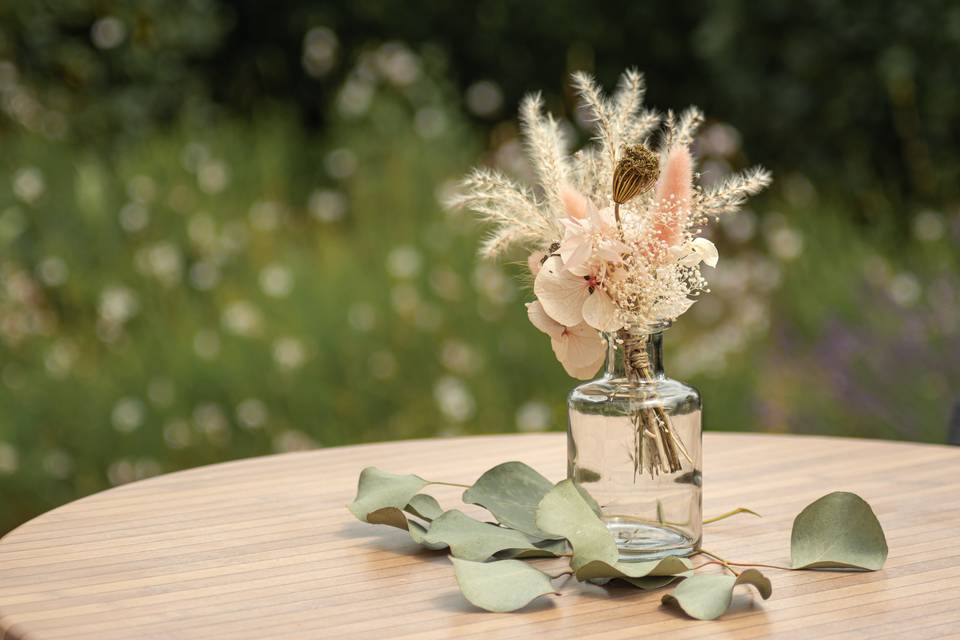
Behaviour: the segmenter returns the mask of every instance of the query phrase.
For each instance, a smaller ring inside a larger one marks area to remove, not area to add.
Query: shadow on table
[[[515,612],[506,614],[492,614],[470,604],[455,587],[449,591],[431,599],[432,605],[443,611],[453,613],[482,613],[486,615],[514,615],[546,611],[555,608],[562,600],[562,596],[558,597],[542,598]]]
[[[561,592],[576,592],[578,596],[589,599],[611,601],[627,600],[632,604],[640,604],[651,611],[659,610],[668,615],[681,619],[690,619],[684,613],[675,607],[661,605],[661,598],[672,591],[678,583],[662,588],[650,591],[644,591],[618,581],[614,581],[606,585],[601,586],[585,583],[568,583],[560,587]],[[759,604],[761,601],[758,595],[747,593],[735,593],[732,603],[724,617],[748,613],[765,615],[765,609]],[[562,606],[562,601],[558,603]]]

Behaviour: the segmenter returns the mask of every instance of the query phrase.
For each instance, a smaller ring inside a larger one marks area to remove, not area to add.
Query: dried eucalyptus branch
[[[598,508],[585,490],[569,479],[555,485],[524,463],[507,461],[488,470],[462,494],[465,503],[483,505],[500,524],[481,523],[456,509],[444,510],[434,498],[421,492],[426,485],[467,486],[459,483],[426,480],[418,476],[390,474],[369,466],[361,472],[356,499],[347,507],[361,521],[406,529],[413,541],[430,549],[449,548],[456,578],[464,597],[479,608],[499,612],[515,611],[544,595],[560,595],[552,581],[559,579],[604,585],[615,580],[648,591],[681,581],[672,592],[663,596],[663,603],[678,606],[691,617],[706,620],[717,618],[729,608],[734,587],[745,584],[754,586],[765,600],[772,594],[771,581],[756,569],[803,570],[840,567],[873,570],[883,567],[888,551],[882,528],[869,505],[853,493],[833,492],[806,506],[794,520],[791,537],[792,567],[766,563],[731,562],[701,547],[693,553],[712,559],[695,566],[688,559],[671,557],[645,562],[621,562],[615,540],[597,514]],[[533,557],[569,558],[569,568],[547,574],[521,561]],[[732,574],[696,573],[705,567],[719,565]],[[741,507],[711,520],[752,511]]]

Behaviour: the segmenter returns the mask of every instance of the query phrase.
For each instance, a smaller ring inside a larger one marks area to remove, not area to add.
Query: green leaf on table
[[[444,543],[436,543],[425,540],[428,529],[416,521],[408,521],[408,530],[412,540],[418,544],[432,550],[437,550],[444,549],[448,546]]]
[[[583,497],[578,486],[568,479],[560,482],[549,491],[540,502],[536,517],[536,526],[549,535],[563,537],[569,541],[573,549],[571,565],[575,571],[592,561],[597,560],[603,561],[610,565],[616,564],[619,559],[619,552],[614,538]]]
[[[847,492],[834,492],[820,498],[806,507],[794,520],[791,539],[791,551],[792,567],[796,569],[837,568],[857,568],[871,570],[879,570],[887,559],[888,549],[883,530],[876,516],[868,503],[855,494]]]
[[[602,510],[600,506],[583,485],[578,482],[574,481],[576,487],[581,496],[597,517],[602,517]]]
[[[386,507],[370,512],[367,516],[366,522],[373,524],[384,524],[408,531],[413,541],[429,549],[436,550],[446,548],[447,544],[432,542],[424,539],[428,529],[418,522],[414,521],[408,519],[401,510],[393,507]]]
[[[661,559],[643,562],[621,562],[609,563],[602,560],[593,560],[586,563],[575,570],[575,577],[579,580],[583,581],[596,578],[640,578],[650,576],[674,576],[682,574],[692,568],[690,561],[684,558],[673,556],[669,556]]]
[[[408,519],[402,510],[394,507],[385,507],[367,513],[364,521],[371,524],[381,524],[390,526],[405,530],[409,530]]]
[[[348,508],[359,520],[376,524],[385,524],[402,527],[393,512],[376,516],[377,522],[371,522],[370,515],[385,509],[402,510],[420,490],[430,483],[417,475],[398,475],[382,471],[374,467],[366,467],[359,476],[357,496]],[[400,517],[406,520],[401,513]]]
[[[604,584],[610,580],[617,579],[631,584],[642,589],[648,590],[662,587],[679,578],[689,576],[692,565],[687,559],[678,557],[667,557],[662,559],[645,562],[617,562],[612,564],[599,560],[593,560],[579,567],[574,574],[578,581],[589,581],[595,584]]]
[[[413,541],[433,550],[445,548],[446,544],[438,544],[424,540],[427,529],[418,522],[407,520],[404,510],[429,520],[429,515],[441,511],[438,503],[431,496],[416,493],[429,483],[418,476],[390,474],[373,467],[368,467],[362,471],[359,479],[357,496],[348,508],[359,520],[372,524],[383,524],[408,531]]]
[[[736,577],[725,575],[696,575],[685,579],[669,594],[663,595],[662,604],[674,604],[691,617],[702,620],[713,620],[726,612],[732,602],[733,590],[738,585],[749,584],[755,587],[764,599],[768,599],[772,593],[772,586],[768,578],[756,569],[747,569]]]
[[[427,521],[431,521],[439,517],[444,511],[438,502],[433,496],[426,494],[416,494],[410,500],[404,509],[406,512],[419,517]]]
[[[506,550],[497,554],[497,558],[533,558],[556,557],[569,551],[567,541],[563,539],[558,539],[554,540],[531,540],[535,549],[516,549]]]
[[[514,530],[488,523],[478,521],[457,510],[451,510],[444,513],[432,522],[424,538],[427,543],[449,545],[453,557],[474,561],[485,561],[500,551],[511,550],[544,551],[537,547],[523,534]]]
[[[552,585],[550,576],[519,560],[503,560],[487,563],[470,561],[451,557],[457,581],[465,598],[477,607],[493,612],[509,612],[522,608],[538,597],[549,594],[559,594]]]
[[[529,535],[543,539],[550,539],[549,535],[538,528],[535,521],[537,507],[545,494],[553,488],[553,483],[529,466],[521,462],[512,461],[497,465],[487,471],[468,489],[464,492],[462,500],[466,503],[482,506],[492,513],[498,522]]]

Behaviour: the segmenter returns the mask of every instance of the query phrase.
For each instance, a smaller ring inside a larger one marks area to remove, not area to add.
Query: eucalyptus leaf
[[[480,522],[464,514],[458,510],[451,510],[444,513],[432,522],[423,540],[430,544],[441,544],[449,546],[453,557],[475,561],[483,561],[504,550],[522,550],[543,552],[520,532],[492,524]]]
[[[402,510],[419,491],[429,483],[417,475],[400,475],[388,473],[374,467],[366,467],[360,474],[356,499],[347,507],[360,521],[369,522],[371,514],[387,508]],[[399,521],[391,514],[379,514],[376,523],[397,526]]]
[[[602,516],[602,510],[600,506],[583,485],[578,482],[574,481],[576,487],[581,496],[598,518]]]
[[[462,498],[465,503],[479,505],[489,510],[500,523],[529,535],[542,539],[549,539],[550,535],[540,530],[535,523],[537,507],[545,494],[553,488],[553,484],[534,469],[522,462],[512,461],[500,464],[488,470],[468,489],[464,493]]]
[[[732,601],[734,587],[743,584],[749,584],[755,587],[764,599],[768,599],[772,593],[772,586],[768,578],[756,569],[747,569],[736,577],[725,575],[695,575],[685,579],[669,594],[663,595],[662,604],[674,604],[691,617],[702,620],[713,620],[727,611]]]
[[[661,559],[644,562],[621,562],[609,563],[602,560],[593,560],[584,564],[575,570],[575,577],[581,581],[600,578],[642,578],[650,576],[660,577],[667,576],[677,576],[690,570],[692,566],[689,560],[674,556],[670,556]]]
[[[559,539],[557,540],[531,540],[535,549],[509,549],[495,555],[499,558],[533,558],[556,557],[568,552],[568,545],[566,540]]]
[[[348,508],[359,520],[373,524],[383,524],[408,531],[413,541],[433,550],[445,548],[446,544],[434,543],[423,539],[428,529],[417,522],[408,520],[403,509],[430,521],[429,516],[441,511],[439,504],[431,496],[416,493],[429,483],[418,476],[392,474],[369,466],[360,473],[357,496]]]
[[[425,539],[428,529],[416,521],[408,521],[408,530],[412,540],[417,543],[431,550],[439,550],[447,547],[446,543],[436,543],[430,542]]]
[[[403,511],[394,507],[386,507],[367,513],[365,522],[372,524],[382,524],[406,530],[409,530],[408,521]]]
[[[883,530],[876,516],[868,503],[855,494],[847,492],[834,492],[820,498],[806,507],[794,520],[791,539],[791,556],[793,569],[835,568],[857,568],[869,570],[880,570],[884,564],[888,553],[888,549]]]
[[[658,560],[643,562],[618,562],[612,565],[598,560],[592,561],[581,567],[575,572],[575,577],[579,580],[602,585],[612,580],[619,580],[645,590],[650,590],[660,588],[682,577],[688,577],[692,574],[690,570],[692,566],[688,559],[676,557],[668,557]]]
[[[444,512],[438,501],[432,496],[427,494],[416,494],[409,501],[404,510],[427,521],[431,521],[439,517]]]
[[[536,523],[537,527],[552,536],[564,537],[569,541],[573,549],[571,565],[575,571],[592,561],[599,560],[615,566],[619,559],[619,552],[613,536],[584,499],[577,485],[568,479],[560,482],[549,491],[541,501],[537,510]]]
[[[388,507],[368,513],[366,521],[371,524],[384,524],[408,531],[413,541],[429,549],[436,550],[446,548],[446,544],[427,541],[424,538],[427,531],[426,527],[419,523],[408,519],[401,510],[393,507]]]
[[[550,576],[518,560],[502,560],[488,563],[476,562],[451,557],[457,581],[465,598],[477,607],[493,612],[509,612],[522,608],[538,597],[549,594],[559,594],[552,585]]]

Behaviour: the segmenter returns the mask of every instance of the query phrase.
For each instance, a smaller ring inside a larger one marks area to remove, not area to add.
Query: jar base
[[[620,554],[620,562],[634,562],[655,560],[670,556],[684,557],[693,555],[700,541],[694,539],[677,529],[663,525],[635,521],[619,517],[605,518],[605,523],[609,531],[614,535]]]

